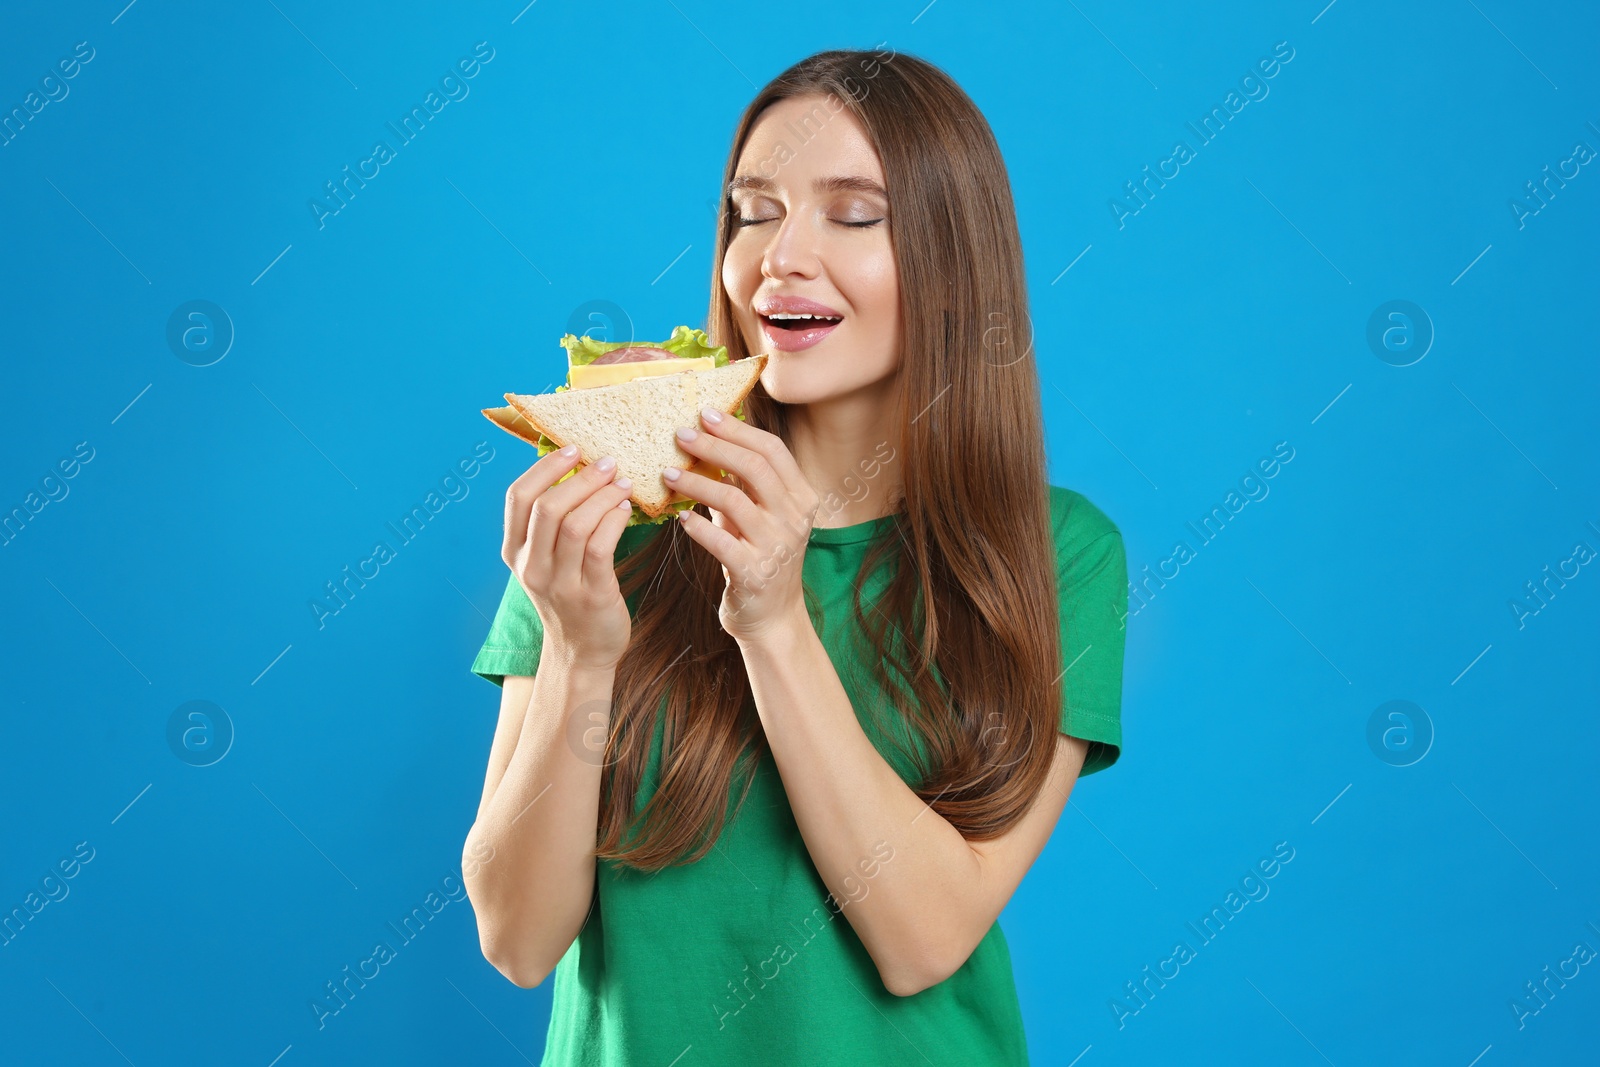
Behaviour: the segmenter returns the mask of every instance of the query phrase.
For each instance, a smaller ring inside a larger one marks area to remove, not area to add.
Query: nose
[[[778,279],[788,276],[813,277],[817,276],[820,260],[817,245],[818,237],[814,225],[799,213],[792,212],[781,220],[764,252],[761,271],[768,277]]]

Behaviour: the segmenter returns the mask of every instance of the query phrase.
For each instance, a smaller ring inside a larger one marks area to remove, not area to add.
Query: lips
[[[842,314],[834,309],[812,300],[795,295],[774,294],[754,302],[754,310],[759,314],[765,316],[777,313],[804,314],[834,318],[842,318]]]
[[[818,343],[842,322],[843,315],[830,307],[803,297],[783,295],[775,295],[756,302],[755,310],[761,321],[763,333],[774,347],[784,351],[798,351]]]
[[[763,315],[762,320],[762,331],[770,344],[779,351],[794,352],[809,348],[818,343],[838,327],[839,322],[835,321],[822,325],[813,325],[798,329],[779,326]]]

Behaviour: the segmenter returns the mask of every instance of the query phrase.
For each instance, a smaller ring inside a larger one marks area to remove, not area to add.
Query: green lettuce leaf
[[[568,353],[569,381],[571,367],[588,365],[607,352],[626,347],[654,347],[671,351],[676,358],[713,358],[715,367],[722,367],[730,362],[725,346],[712,346],[704,330],[692,329],[686,325],[678,325],[666,341],[658,343],[637,340],[626,342],[601,342],[587,336],[564,335],[559,342]],[[693,499],[673,502],[658,518],[652,519],[635,504],[627,525],[658,524],[675,518],[678,513],[694,506]],[[541,433],[537,448],[540,458],[555,450],[558,445]],[[733,414],[742,420],[744,416],[742,404]],[[556,485],[577,473],[575,469],[557,481]],[[570,384],[556,387],[555,392],[568,391]]]
[[[712,346],[705,331],[679,324],[668,340],[658,343],[640,341],[618,342],[601,342],[587,336],[564,335],[559,343],[567,350],[569,367],[587,365],[606,352],[628,347],[645,347],[660,348],[672,352],[676,358],[691,358],[714,357],[714,366],[721,367],[729,362],[726,346]]]

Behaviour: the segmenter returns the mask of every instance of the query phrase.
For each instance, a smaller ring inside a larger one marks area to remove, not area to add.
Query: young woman
[[[485,956],[516,985],[531,988],[556,972],[545,1064],[1020,1064],[1028,1057],[1009,954],[997,917],[1050,836],[1076,779],[1118,759],[1127,580],[1118,528],[1081,494],[1048,484],[1037,369],[1032,356],[1020,242],[1003,161],[983,115],[942,70],[908,55],[830,50],[799,62],[758,93],[739,123],[726,169],[708,331],[736,359],[767,351],[768,362],[741,419],[708,417],[678,433],[684,451],[730,473],[724,481],[668,470],[669,483],[698,503],[678,520],[628,526],[628,490],[604,459],[556,484],[578,461],[555,451],[533,464],[508,490],[503,555],[513,574],[473,671],[502,685],[500,717],[463,866]]]

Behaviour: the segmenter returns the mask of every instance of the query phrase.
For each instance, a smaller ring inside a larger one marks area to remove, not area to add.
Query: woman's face
[[[761,380],[769,396],[784,404],[806,404],[841,396],[891,377],[899,362],[900,318],[898,284],[881,162],[858,121],[839,99],[812,95],[781,100],[767,108],[755,124],[740,155],[731,194],[734,228],[722,265],[722,281],[749,353],[770,353]],[[798,320],[799,330],[780,326],[785,312],[809,312],[826,318]]]

